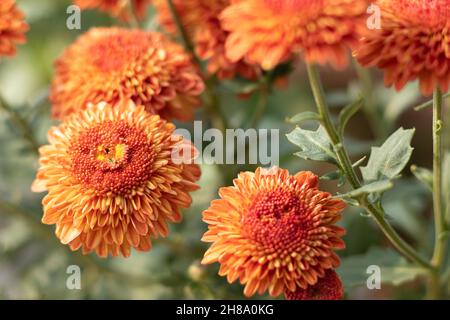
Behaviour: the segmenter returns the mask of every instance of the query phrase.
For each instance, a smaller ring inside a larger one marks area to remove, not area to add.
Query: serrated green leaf
[[[371,248],[366,254],[353,256],[343,259],[340,268],[338,268],[338,272],[343,282],[345,287],[349,287],[361,285],[366,285],[368,279],[372,273],[367,271],[370,266],[375,266],[380,267],[381,283],[397,286],[414,280],[420,275],[426,273],[426,270],[415,265],[410,264],[396,252],[391,249],[375,248]]]
[[[342,110],[339,115],[338,127],[338,131],[341,136],[344,134],[344,131],[348,122],[359,110],[362,106],[364,101],[362,97],[356,101],[348,105],[344,108]]]
[[[373,147],[371,153],[367,166],[361,168],[362,175],[365,182],[367,183],[379,180],[392,179],[399,175],[408,162],[412,154],[413,149],[410,144],[415,131],[415,129],[406,129],[400,128],[395,132],[385,141],[381,147]]]
[[[413,173],[415,177],[431,190],[433,189],[433,175],[432,171],[426,168],[419,167],[415,165],[412,165],[410,169],[412,173]]]
[[[343,195],[343,197],[354,198],[356,198],[362,195],[366,194],[381,193],[393,187],[393,183],[389,180],[383,180],[379,181],[373,182],[363,186],[362,187],[351,191]]]
[[[345,184],[346,180],[346,178],[344,174],[340,170],[336,170],[328,173],[320,177],[320,179],[325,180],[337,180],[338,182],[337,184],[339,187]]]
[[[318,126],[320,127],[315,131],[307,130],[302,129],[298,127],[294,129],[291,133],[287,134],[287,137],[290,142],[300,147],[301,151],[294,154],[306,160],[311,160],[327,162],[337,164],[337,160],[334,152],[332,148],[331,142],[325,130],[322,126]]]
[[[303,112],[296,115],[291,118],[288,118],[287,121],[289,123],[295,124],[299,124],[305,121],[312,120],[320,121],[320,116],[318,113],[309,111],[305,111],[307,112]]]

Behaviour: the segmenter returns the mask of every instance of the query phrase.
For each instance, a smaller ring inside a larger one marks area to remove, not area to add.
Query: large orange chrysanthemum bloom
[[[188,192],[198,189],[195,181],[199,179],[200,171],[198,165],[173,160],[172,153],[181,147],[185,151],[189,145],[193,156],[195,150],[191,143],[174,134],[175,126],[156,115],[151,115],[142,107],[136,107],[131,103],[114,106],[103,103],[89,106],[86,110],[73,114],[61,126],[51,128],[48,136],[50,144],[40,148],[40,168],[32,188],[34,192],[49,191],[43,200],[44,212],[42,222],[46,224],[56,224],[56,235],[63,244],[68,244],[73,251],[82,248],[84,254],[94,251],[102,257],[122,255],[126,257],[130,255],[131,247],[144,252],[151,249],[150,237],[166,236],[168,232],[167,222],[177,222],[181,219],[180,208],[188,208],[192,202]]]
[[[315,285],[309,286],[305,289],[298,288],[294,293],[289,291],[285,292],[285,296],[287,300],[342,300],[344,293],[344,289],[341,281],[339,277],[335,271],[329,268],[325,273],[324,277],[320,278]]]
[[[253,79],[259,74],[259,67],[248,65],[241,60],[233,61],[229,60],[225,53],[225,43],[228,33],[221,26],[219,16],[223,9],[230,4],[230,0],[173,0],[174,4],[185,29],[192,39],[194,43],[196,54],[203,60],[208,60],[207,68],[209,73],[218,75],[220,79],[232,78],[237,74],[248,79]],[[158,20],[163,27],[170,32],[176,33],[177,29],[166,0],[154,0],[154,4],[157,8]]]
[[[203,220],[209,224],[209,229],[204,235],[202,240],[213,243],[205,254],[202,263],[206,264],[217,262],[221,264],[219,275],[226,276],[230,284],[238,279],[245,285],[244,294],[250,296],[257,292],[262,295],[267,289],[272,296],[276,296],[286,291],[294,292],[301,288],[305,289],[309,286],[316,284],[319,278],[324,276],[327,269],[339,266],[339,258],[332,250],[344,248],[344,244],[340,237],[345,233],[344,229],[334,225],[340,218],[340,214],[345,206],[344,202],[318,189],[318,177],[310,172],[300,172],[291,177],[287,170],[266,170],[258,168],[255,173],[249,172],[242,173],[234,181],[234,186],[221,188],[219,192],[221,199],[213,201],[203,215]]]
[[[123,20],[127,21],[130,17],[130,10],[133,10],[135,15],[140,19],[144,18],[145,16],[148,5],[153,1],[151,0],[74,0],[74,3],[82,9],[98,9],[109,14],[114,17],[117,17]]]
[[[94,28],[79,38],[75,43],[68,47],[56,63],[56,70],[50,96],[53,106],[52,112],[53,116],[60,119],[90,103],[97,103],[103,101],[114,104],[119,101],[131,99],[138,105],[144,105],[149,112],[158,114],[165,119],[189,120],[193,117],[194,109],[200,105],[200,95],[204,89],[204,84],[196,67],[191,63],[191,58],[182,47],[158,33],[116,28]]]
[[[295,54],[301,53],[306,61],[310,63],[331,63],[336,67],[346,66],[348,47],[356,44],[360,38],[360,34],[365,27],[366,11],[370,2],[370,0],[232,0],[232,4],[221,14],[222,26],[231,33],[226,42],[226,50],[228,58],[233,62],[245,58],[247,62],[260,64],[264,69],[272,69],[278,64],[289,59]]]
[[[450,0],[383,0],[375,2],[381,10],[381,29],[367,30],[360,47],[356,50],[355,54],[359,62],[364,66],[377,66],[385,71],[385,84],[389,86],[394,85],[397,90],[402,89],[407,82],[419,79],[421,92],[426,95],[430,94],[438,84],[444,92],[449,89],[450,77]]]
[[[0,3],[0,56],[13,56],[16,52],[16,44],[24,43],[26,39],[24,33],[28,30],[28,26],[24,19],[24,15],[17,7],[14,0],[2,0]]]

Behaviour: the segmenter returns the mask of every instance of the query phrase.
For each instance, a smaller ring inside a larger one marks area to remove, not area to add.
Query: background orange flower
[[[13,56],[16,52],[16,44],[24,43],[26,39],[24,33],[28,30],[28,26],[24,19],[23,13],[17,7],[14,0],[2,0],[0,3],[0,56]]]
[[[393,86],[400,91],[409,81],[419,80],[421,92],[425,95],[431,94],[435,86],[439,85],[443,92],[448,91],[450,79],[450,0],[436,1],[383,0],[375,2],[381,9],[381,29],[366,30],[364,38],[361,44],[355,52],[358,61],[364,66],[376,66],[385,71],[385,86]]]
[[[130,10],[133,9],[136,16],[141,19],[145,17],[146,11],[148,6],[153,0],[74,0],[74,4],[78,5],[82,9],[98,9],[111,15],[119,18],[126,21],[130,19]]]
[[[182,137],[173,135],[175,127],[158,116],[147,113],[143,107],[136,107],[131,103],[114,106],[105,103],[94,105],[67,118],[65,122],[49,131],[49,144],[40,148],[40,168],[33,186],[33,191],[48,191],[42,202],[44,207],[43,224],[56,224],[56,234],[63,244],[68,244],[73,251],[82,248],[83,253],[95,252],[102,257],[122,255],[128,257],[132,247],[143,252],[151,249],[150,237],[166,236],[168,232],[167,222],[178,222],[181,218],[180,209],[189,207],[191,203],[189,192],[197,189],[195,182],[200,176],[199,166],[192,164],[175,164],[172,158],[172,153],[183,141]],[[189,147],[194,155],[194,146],[188,142]]]
[[[330,63],[337,67],[346,66],[348,47],[354,46],[358,41],[367,18],[366,11],[370,1],[364,0],[292,0],[288,1],[272,0],[234,0],[231,5],[221,15],[222,25],[224,29],[231,32],[226,42],[226,49],[227,57],[232,61],[238,61],[242,59],[251,64],[259,64],[265,69],[272,69],[278,64],[287,60],[296,54],[301,54],[308,63]]]
[[[204,84],[196,68],[191,62],[191,58],[181,46],[168,40],[162,35],[158,33],[116,28],[94,28],[83,35],[73,44],[67,48],[63,54],[55,63],[56,68],[51,90],[50,99],[53,104],[52,113],[54,117],[61,119],[75,111],[85,108],[88,103],[97,103],[105,101],[113,104],[130,99],[136,104],[145,106],[146,110],[167,119],[189,120],[193,117],[194,109],[199,106],[201,102],[199,97],[204,89]]]
[[[208,61],[208,72],[212,74],[217,74],[220,79],[233,78],[236,74],[248,79],[254,79],[259,73],[259,68],[246,64],[242,60],[232,61],[225,56],[225,43],[228,33],[221,27],[220,23],[219,16],[223,9],[230,4],[230,0],[173,0],[174,4],[185,28],[193,40],[195,46],[196,54],[202,59]],[[154,3],[157,9],[158,18],[161,25],[170,32],[176,33],[177,29],[172,17],[172,14],[169,8],[166,0],[155,0]]]
[[[242,173],[234,181],[234,187],[220,188],[221,199],[213,201],[208,209],[203,214],[203,221],[209,224],[209,228],[201,240],[213,243],[205,254],[202,263],[206,264],[216,262],[221,264],[219,275],[227,276],[227,280],[231,283],[239,279],[240,283],[245,284],[244,295],[251,296],[257,292],[262,295],[267,289],[273,297],[285,291],[292,292],[316,284],[319,278],[324,276],[327,269],[339,266],[339,258],[332,250],[344,248],[344,244],[340,237],[345,233],[344,229],[334,225],[340,218],[340,214],[345,206],[344,202],[318,189],[318,177],[310,172],[300,172],[293,176],[289,175],[288,171],[280,169],[274,172],[258,168],[255,173],[249,172]]]

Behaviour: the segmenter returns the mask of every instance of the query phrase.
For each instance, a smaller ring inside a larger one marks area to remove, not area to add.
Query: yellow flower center
[[[110,165],[112,167],[117,167],[121,165],[125,159],[127,153],[128,147],[124,144],[117,144],[114,146],[109,146],[99,145],[97,148],[96,159],[100,161]]]

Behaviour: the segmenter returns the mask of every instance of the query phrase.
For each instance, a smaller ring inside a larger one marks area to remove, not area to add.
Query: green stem
[[[127,5],[127,9],[129,16],[129,26],[132,28],[138,29],[140,28],[139,21],[136,16],[133,0],[128,0]]]
[[[258,125],[263,116],[268,105],[269,91],[270,90],[268,80],[263,78],[260,87],[258,101],[256,106],[255,111],[250,122],[249,128],[256,128]]]
[[[325,94],[317,67],[313,65],[307,65],[307,70],[316,105],[323,124],[329,136],[343,170],[353,188],[356,189],[361,186],[360,182],[352,167],[352,165],[348,155],[342,143],[341,138],[331,119],[331,114],[330,116],[328,105],[325,98]]]
[[[34,153],[39,154],[39,144],[34,137],[33,133],[26,120],[22,118],[22,116],[12,108],[3,100],[0,95],[0,109],[6,112],[10,116],[11,120],[17,127],[21,132],[23,137],[28,143],[31,149]]]
[[[433,177],[433,199],[434,211],[435,233],[435,239],[434,250],[432,259],[432,263],[436,270],[437,271],[430,275],[429,297],[432,298],[437,299],[441,296],[440,283],[440,274],[445,258],[447,240],[444,234],[446,230],[446,224],[444,216],[442,196],[442,128],[443,124],[442,117],[442,106],[443,98],[442,93],[439,87],[436,87],[433,95]]]
[[[357,189],[361,187],[361,183],[352,166],[351,161],[344,147],[342,139],[338,133],[335,126],[332,121],[319,73],[316,65],[307,65],[307,69],[310,83],[319,113],[321,117],[321,121],[329,136],[338,158],[342,170],[353,188]],[[410,260],[427,269],[433,269],[432,265],[425,259],[418,254],[409,244],[405,242],[385,219],[385,215],[382,209],[372,204],[368,201],[367,196],[363,196],[359,202],[364,209],[373,216],[380,228],[396,249],[404,256]]]
[[[380,115],[378,111],[375,99],[374,92],[373,87],[374,89],[373,81],[370,73],[368,69],[364,68],[358,63],[353,59],[354,63],[356,72],[362,84],[362,91],[365,101],[363,105],[363,110],[366,115],[366,118],[369,119],[369,124],[376,139],[386,139],[389,133],[389,128],[386,128],[386,125]]]
[[[229,129],[229,124],[221,108],[220,104],[220,100],[217,93],[217,79],[213,76],[209,77],[211,78],[205,80],[206,88],[205,92],[209,101],[206,105],[208,115],[211,119],[212,126],[217,128],[224,132],[228,127]],[[184,27],[180,17],[174,4],[172,0],[167,0],[167,3],[178,31],[184,43],[185,48],[191,55],[194,61],[201,70],[202,68],[202,64],[200,59],[197,55],[192,41],[188,33]]]
[[[174,21],[176,25],[178,32],[182,38],[185,47],[188,52],[190,52],[193,58],[199,67],[201,67],[201,61],[195,52],[195,48],[185,28],[184,27],[179,14],[173,2],[173,0],[167,0],[168,6],[172,15]]]

